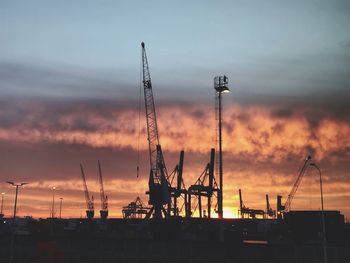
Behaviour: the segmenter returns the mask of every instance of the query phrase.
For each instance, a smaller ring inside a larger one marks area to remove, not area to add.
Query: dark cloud
[[[130,85],[117,80],[118,78],[123,79],[121,73],[115,72],[108,74],[101,72],[92,72],[89,70],[79,69],[67,66],[62,66],[58,68],[47,66],[42,66],[19,63],[11,62],[0,62],[0,95],[7,97],[21,97],[28,98],[32,97],[55,98],[72,98],[87,99],[96,98],[94,99],[115,97],[123,98],[133,96],[137,97],[137,89]]]
[[[125,74],[116,70],[103,71],[98,69],[94,72],[86,69],[70,67],[65,65],[46,66],[13,62],[0,62],[0,94],[4,99],[12,98],[17,101],[32,98],[40,100],[53,100],[60,101],[62,110],[74,101],[87,102],[91,105],[95,104],[96,113],[109,114],[105,109],[109,107],[112,100],[116,104],[120,103],[124,106],[132,101],[134,108],[138,108],[139,88],[139,83],[131,84],[125,81]],[[224,99],[225,105],[234,104],[239,104],[243,106],[254,106],[275,107],[274,116],[279,117],[289,117],[295,110],[307,108],[321,109],[327,114],[337,118],[348,119],[350,108],[348,101],[350,97],[349,78],[350,72],[344,64],[344,55],[335,54],[331,60],[335,67],[340,69],[336,71],[333,67],[331,72],[310,73],[310,80],[298,81],[299,88],[291,87],[287,89],[286,86],[290,80],[286,76],[283,83],[282,79],[273,84],[274,88],[267,88],[264,79],[264,74],[254,81],[257,83],[240,83],[240,79],[235,80],[237,88],[233,89],[233,94],[228,94]],[[155,84],[154,93],[158,107],[180,104],[184,105],[206,105],[214,103],[214,94],[213,90],[200,87],[194,87],[190,89],[181,85],[176,86],[170,83],[160,88]],[[325,58],[303,58],[295,66],[301,73],[303,67],[322,64]],[[281,61],[268,61],[270,71],[275,67],[280,67],[282,63],[296,64],[285,59]],[[204,113],[194,110],[192,115],[196,118],[200,118]],[[277,78],[283,78],[280,74]],[[141,100],[143,108],[143,98]]]
[[[294,111],[290,108],[276,108],[278,109],[274,109],[271,111],[271,115],[274,117],[279,118],[288,118],[292,117],[295,111]]]

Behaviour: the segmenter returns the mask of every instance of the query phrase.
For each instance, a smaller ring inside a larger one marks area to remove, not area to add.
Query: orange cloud
[[[276,108],[272,106],[255,106],[227,105],[224,110],[224,166],[225,170],[224,193],[225,214],[233,216],[237,215],[238,199],[238,189],[242,188],[246,205],[254,208],[265,209],[265,193],[270,193],[270,202],[275,205],[276,194],[282,194],[286,197],[292,186],[303,158],[310,153],[317,161],[324,163],[325,189],[325,202],[329,208],[341,210],[350,216],[349,204],[344,197],[350,190],[346,161],[350,156],[350,126],[348,122],[332,118],[328,116],[320,119],[315,126],[300,110],[291,115],[286,116],[273,114]],[[127,149],[135,153],[138,149],[138,110],[113,107],[111,112],[98,112],[84,108],[78,108],[52,115],[45,114],[45,108],[38,106],[29,109],[20,120],[12,125],[0,127],[0,141],[21,144],[53,144],[84,145],[96,150],[102,148]],[[171,105],[158,107],[158,125],[162,147],[166,158],[170,155],[175,156],[182,149],[186,151],[184,178],[187,186],[195,182],[209,160],[209,149],[215,146],[216,124],[212,107],[202,105],[188,106]],[[49,215],[51,195],[50,186],[55,185],[64,196],[64,216],[84,216],[85,206],[81,183],[76,169],[72,173],[76,179],[61,181],[57,178],[44,179],[39,182],[29,180],[30,184],[21,190],[20,215],[32,214],[36,217]],[[108,177],[105,183],[106,191],[109,195],[111,216],[121,216],[121,208],[139,195],[146,203],[147,178],[125,180]],[[316,210],[318,194],[317,182],[306,178],[302,185],[314,187],[307,189],[301,187],[295,200],[295,208],[307,207],[308,199],[312,200]],[[142,116],[140,150],[147,151],[144,116]],[[94,194],[97,205],[99,188],[97,181],[88,182],[90,190]],[[8,202],[5,207],[6,214],[11,214],[11,206]],[[58,168],[43,165],[46,172]],[[13,199],[10,188],[5,188],[10,194],[5,198]],[[124,178],[135,178],[134,175],[127,174]],[[18,165],[14,163],[1,164],[7,166]],[[121,156],[115,156],[116,161]],[[337,168],[341,162],[343,166]]]

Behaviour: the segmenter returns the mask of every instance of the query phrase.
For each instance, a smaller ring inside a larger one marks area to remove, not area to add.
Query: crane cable
[[[138,108],[139,106],[138,119],[138,141],[137,158],[137,178],[139,178],[139,174],[140,158],[140,144],[141,126],[141,108],[142,102],[141,104],[142,88],[142,84],[141,86],[142,78],[142,60],[141,58],[140,66],[140,70],[139,87],[139,103]],[[142,54],[141,55],[142,57]]]

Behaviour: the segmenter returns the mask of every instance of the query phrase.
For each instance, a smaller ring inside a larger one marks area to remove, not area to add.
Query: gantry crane
[[[149,208],[145,206],[140,198],[141,197],[137,197],[135,201],[131,202],[126,206],[124,206],[122,210],[123,218],[128,219],[141,219],[145,217],[149,212]]]
[[[271,217],[275,218],[276,214],[276,211],[272,209],[271,205],[270,207],[269,199],[269,195],[267,193],[266,195],[266,217]]]
[[[239,189],[239,193],[240,209],[241,218],[250,218],[254,219],[258,216],[263,216],[261,217],[265,218],[265,212],[264,210],[256,209],[252,209],[245,206],[243,200],[241,189]]]
[[[92,195],[90,200],[90,197],[89,192],[87,187],[85,175],[82,164],[80,164],[81,172],[82,177],[83,181],[84,190],[86,203],[87,208],[86,213],[88,219],[92,219],[94,216],[94,199]]]
[[[169,190],[171,199],[171,206],[168,206],[168,215],[176,217],[180,216],[183,206],[187,217],[188,206],[188,202],[187,200],[188,196],[188,192],[186,189],[183,178],[182,174],[183,174],[184,152],[185,151],[181,151],[180,154],[179,162],[175,167],[173,171],[169,174],[168,181],[170,184]],[[181,197],[183,198],[183,202],[181,207],[179,209],[179,203],[178,198],[179,198]],[[177,183],[176,184],[173,188],[173,183]]]
[[[191,185],[188,190],[188,210],[186,214],[188,216],[192,216],[191,206],[192,196],[196,196],[198,200],[195,211],[198,205],[199,213],[199,218],[205,217],[202,202],[202,197],[207,197],[207,213],[208,213],[207,217],[209,218],[211,217],[212,199],[213,195],[216,195],[217,198],[218,199],[218,195],[220,190],[216,182],[214,175],[215,151],[212,147],[210,157],[210,161],[207,165],[205,169],[199,177],[194,185]],[[217,200],[217,205],[219,201]]]
[[[149,196],[149,204],[152,205],[149,213],[146,218],[153,216],[155,218],[162,218],[164,213],[165,218],[169,216],[168,210],[163,207],[166,205],[171,206],[170,194],[169,189],[170,185],[168,181],[168,176],[159,140],[155,106],[152,88],[151,78],[146,54],[144,41],[141,43],[142,51],[142,66],[144,94],[146,115],[147,129],[149,149],[150,163],[149,190],[146,192]]]
[[[99,178],[100,190],[101,206],[100,215],[101,219],[106,219],[108,216],[108,199],[107,195],[105,195],[103,183],[102,172],[101,168],[101,164],[99,160],[98,161]]]
[[[278,196],[277,205],[277,210],[278,218],[281,218],[282,214],[282,213],[289,212],[291,209],[291,204],[297,190],[308,167],[311,162],[311,156],[309,155],[305,160],[303,165],[292,188],[284,205],[281,205],[281,196]]]

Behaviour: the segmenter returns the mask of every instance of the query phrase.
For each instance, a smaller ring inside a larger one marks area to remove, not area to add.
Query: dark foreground
[[[61,220],[56,219],[36,220],[18,220],[15,226],[6,222],[0,228],[0,262],[16,262],[30,263],[35,262],[47,263],[52,262],[82,262],[86,263],[128,262],[233,262],[284,262],[315,263],[323,262],[323,248],[319,233],[318,219],[311,215],[301,220],[297,218],[282,221],[270,220],[249,220],[233,219],[220,221],[216,219],[175,219],[156,221],[110,219],[105,221],[99,220],[92,221],[79,219]],[[329,216],[327,220],[327,246],[328,262],[350,262],[349,232],[349,226]]]

